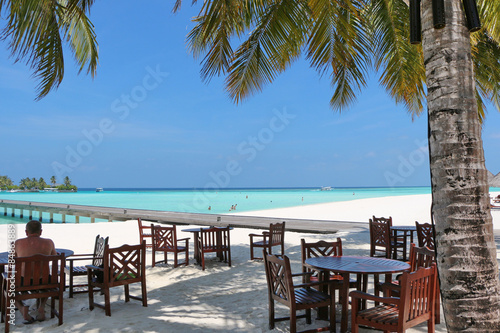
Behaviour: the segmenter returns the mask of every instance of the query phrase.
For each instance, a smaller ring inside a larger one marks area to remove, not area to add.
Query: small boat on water
[[[322,188],[321,186],[321,191],[328,191],[332,190],[332,187],[328,186],[323,186]]]
[[[103,192],[103,188],[96,188],[96,192]]]

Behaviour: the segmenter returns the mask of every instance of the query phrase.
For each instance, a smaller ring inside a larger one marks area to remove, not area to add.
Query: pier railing
[[[75,222],[80,223],[80,217],[88,217],[92,223],[97,219],[101,219],[109,221],[118,221],[133,220],[139,218],[160,223],[213,226],[225,226],[262,229],[268,228],[270,223],[274,223],[278,221],[286,221],[286,229],[289,231],[323,233],[332,233],[342,230],[367,227],[367,222],[336,221],[304,219],[279,218],[247,216],[224,214],[214,214],[188,213],[153,210],[123,208],[50,203],[19,201],[0,199],[0,213],[3,206],[3,215],[7,216],[10,210],[10,216],[24,218],[24,212],[28,212],[28,219],[33,219],[33,212],[37,212],[35,217],[43,223],[43,214],[49,214],[48,222],[54,222],[54,214],[60,214],[65,224],[68,215],[75,217]]]

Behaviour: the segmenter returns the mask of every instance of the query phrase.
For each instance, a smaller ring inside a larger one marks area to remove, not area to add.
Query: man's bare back
[[[25,257],[32,256],[36,254],[52,255],[56,255],[55,245],[51,239],[42,238],[40,237],[42,232],[41,223],[35,220],[29,221],[26,226],[26,238],[16,240],[15,245],[15,257]],[[25,321],[24,324],[31,324],[36,320],[41,321],[45,320],[45,312],[44,308],[47,300],[47,298],[41,298],[37,310],[38,313],[34,319],[29,313],[29,306],[24,305],[22,301],[16,301],[16,305],[21,312]],[[22,267],[19,272],[23,278],[24,276],[24,267]]]
[[[32,236],[28,235],[28,237],[22,239],[18,239],[15,243],[16,256],[20,257],[24,257],[31,256],[37,254],[52,255],[56,255],[55,247],[53,241],[50,239],[41,238],[40,236]]]

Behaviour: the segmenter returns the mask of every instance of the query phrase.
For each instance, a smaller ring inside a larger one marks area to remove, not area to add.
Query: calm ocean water
[[[72,204],[96,206],[128,208],[168,211],[202,213],[222,214],[230,212],[231,206],[236,205],[236,211],[240,212],[296,206],[310,204],[390,196],[425,194],[430,193],[430,187],[402,187],[400,188],[337,188],[327,191],[322,191],[316,188],[282,189],[226,189],[214,191],[179,189],[106,189],[102,192],[97,192],[93,189],[81,189],[75,193],[18,193],[0,192],[0,199]],[[18,217],[3,216],[3,209],[0,209],[0,224],[9,223],[26,223],[28,218],[26,214],[22,220]],[[53,215],[56,223],[61,221],[61,216]],[[75,221],[73,217],[67,216],[67,222]],[[88,222],[87,218],[81,218],[80,222]],[[48,215],[43,214],[44,220],[48,219]],[[38,217],[34,211],[33,218]]]

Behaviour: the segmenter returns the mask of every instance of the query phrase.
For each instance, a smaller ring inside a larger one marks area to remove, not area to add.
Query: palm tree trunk
[[[446,324],[449,332],[500,332],[500,282],[489,200],[489,190],[481,137],[481,125],[478,118],[475,96],[475,86],[469,33],[467,29],[461,0],[445,0],[446,27],[440,31],[433,28],[432,0],[422,0],[422,13],[423,45],[428,94],[429,142],[433,208],[432,212],[435,220],[439,276]]]

